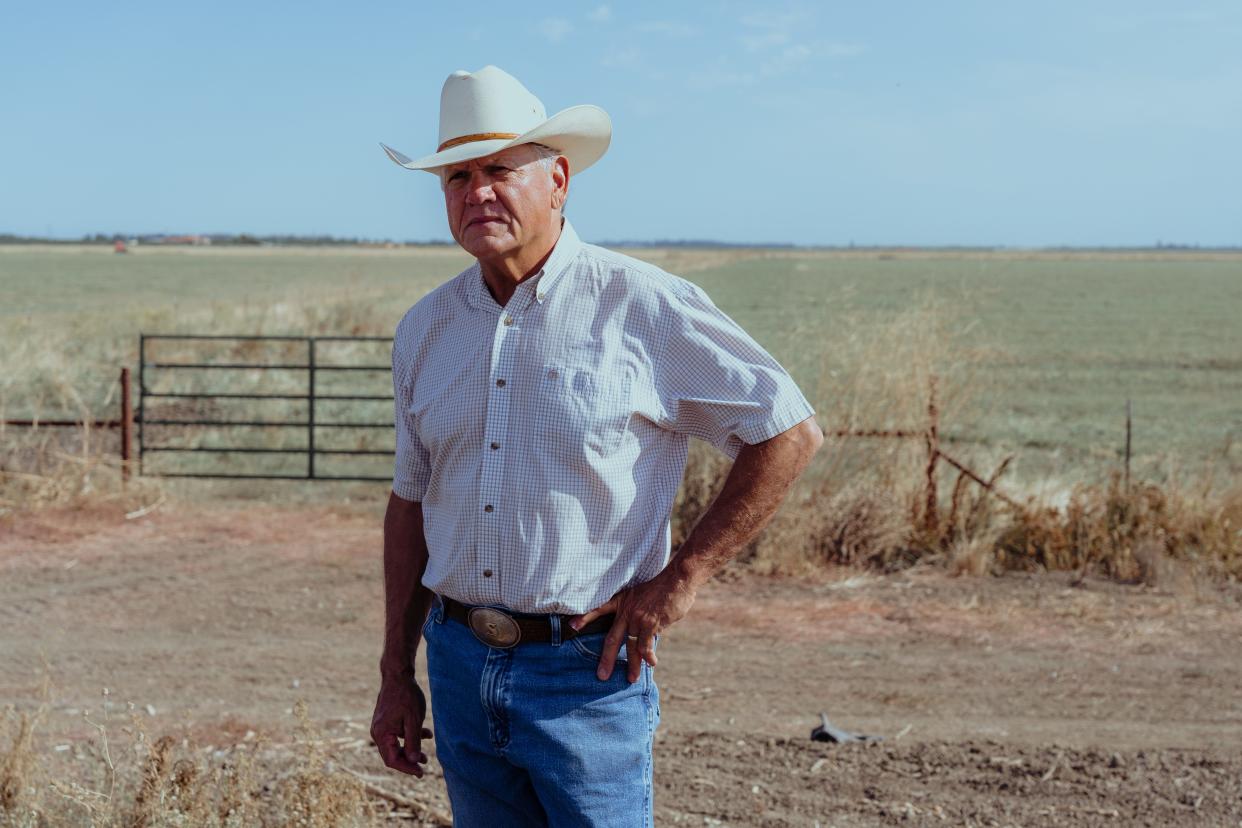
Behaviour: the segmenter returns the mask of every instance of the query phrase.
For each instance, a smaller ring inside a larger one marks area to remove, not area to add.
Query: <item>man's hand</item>
[[[767,440],[742,447],[721,489],[671,561],[655,579],[619,592],[607,603],[569,621],[575,630],[603,615],[615,612],[617,617],[605,640],[597,674],[602,681],[611,676],[622,639],[627,646],[628,680],[634,684],[640,676],[642,659],[655,668],[654,638],[662,630],[686,615],[694,601],[698,588],[759,533],[778,508],[780,502],[822,444],[823,432],[811,417]]]
[[[426,698],[415,681],[413,665],[421,635],[420,629],[427,618],[433,595],[420,584],[429,557],[424,536],[421,503],[404,500],[392,492],[384,521],[385,631],[383,653],[380,660],[381,685],[372,721],[371,735],[386,765],[395,770],[421,778],[427,758],[421,749],[421,740],[432,736],[423,726],[427,709]]]
[[[424,694],[412,676],[399,675],[383,679],[377,700],[371,727],[371,736],[388,768],[421,778],[425,774],[422,766],[429,758],[421,751],[421,740],[433,737],[431,731],[423,727],[427,706]]]
[[[656,668],[655,637],[669,626],[685,616],[694,602],[697,590],[691,579],[677,576],[671,567],[652,580],[621,591],[605,604],[571,620],[569,625],[577,629],[604,615],[615,613],[614,623],[605,638],[596,677],[604,681],[612,675],[621,643],[625,641],[628,665],[627,678],[631,684],[640,678],[642,661],[646,661],[652,668]]]

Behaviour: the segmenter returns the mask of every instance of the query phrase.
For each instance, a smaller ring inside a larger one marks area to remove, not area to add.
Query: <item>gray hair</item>
[[[530,143],[529,146],[536,152],[536,160],[541,163],[546,171],[551,172],[555,165],[555,159],[561,155],[559,151],[540,143]]]
[[[555,160],[563,154],[554,149],[543,144],[533,142],[529,144],[536,153],[536,159],[547,173],[551,173],[555,166]],[[568,193],[566,193],[565,201],[560,205],[560,211],[563,216],[568,198]]]

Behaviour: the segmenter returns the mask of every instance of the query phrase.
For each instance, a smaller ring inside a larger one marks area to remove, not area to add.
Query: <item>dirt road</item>
[[[883,824],[1016,825],[1242,825],[1242,587],[1181,583],[1176,591],[1092,581],[1076,588],[1063,575],[956,580],[929,568],[883,577],[851,571],[828,573],[817,584],[729,577],[705,590],[690,617],[665,635],[658,673],[664,715],[656,747],[657,824],[846,826]],[[120,718],[131,701],[150,732],[189,733],[199,744],[228,745],[252,732],[276,743],[289,735],[293,701],[305,698],[341,763],[437,810],[448,810],[439,776],[416,784],[387,773],[364,738],[375,691],[381,615],[379,504],[274,508],[243,501],[196,507],[172,503],[136,521],[112,511],[45,513],[0,524],[0,702],[34,705],[45,661],[54,684],[43,745],[70,744],[93,737],[80,712],[106,708]],[[884,737],[878,744],[837,746],[808,740],[822,710],[842,727]]]

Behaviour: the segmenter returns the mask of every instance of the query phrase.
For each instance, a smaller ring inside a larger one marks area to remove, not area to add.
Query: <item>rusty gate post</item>
[[[926,434],[926,443],[928,455],[926,473],[926,498],[924,520],[925,528],[930,532],[937,532],[939,527],[938,510],[938,498],[936,476],[936,469],[939,458],[938,420],[939,416],[936,391],[937,379],[934,373],[929,380],[928,427]]]
[[[1130,492],[1132,446],[1132,401],[1128,398],[1126,402],[1125,438],[1124,457],[1124,483],[1126,492]]]
[[[130,369],[122,366],[121,373],[121,460],[121,476],[123,485],[127,483],[131,475],[132,443],[134,419],[131,392]]]

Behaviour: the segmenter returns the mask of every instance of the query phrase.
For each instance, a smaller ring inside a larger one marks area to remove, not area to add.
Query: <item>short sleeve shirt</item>
[[[696,285],[637,259],[581,242],[568,222],[541,272],[521,282],[503,309],[491,296],[477,263],[421,299],[398,323],[392,352],[396,437],[393,492],[404,500],[421,502],[429,559],[423,582],[431,590],[468,604],[500,605],[520,613],[581,613],[600,605],[624,588],[653,578],[670,559],[670,513],[684,470],[690,436],[706,441],[732,458],[745,446],[774,437],[815,413],[787,372]]]

